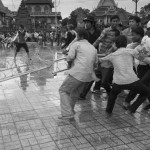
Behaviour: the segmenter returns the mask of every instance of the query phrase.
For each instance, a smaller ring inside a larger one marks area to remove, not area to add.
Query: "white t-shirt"
[[[84,82],[89,82],[93,80],[94,63],[95,64],[97,60],[97,51],[93,45],[91,45],[88,41],[84,39],[76,42],[71,45],[67,58],[67,61],[73,61],[72,66],[68,72],[69,74],[78,80]]]
[[[149,55],[150,55],[150,36],[149,38],[146,34],[146,36],[144,36],[141,42],[141,46],[144,47],[145,47],[145,48]],[[145,63],[140,61],[139,64],[142,65],[148,65]],[[138,48],[138,47],[137,46],[137,48]]]
[[[121,48],[116,51],[117,52],[112,53],[109,55],[105,57],[100,59],[102,61],[106,61],[110,60],[113,65],[114,69],[113,79],[113,83],[115,83],[119,85],[130,84],[139,80],[139,79],[135,73],[133,69],[134,63],[134,57],[132,56],[136,56],[138,53],[137,51],[133,49]]]

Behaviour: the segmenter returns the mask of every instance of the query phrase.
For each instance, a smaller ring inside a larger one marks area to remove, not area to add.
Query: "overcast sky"
[[[68,17],[72,11],[79,7],[85,8],[90,10],[90,11],[94,9],[98,4],[100,0],[56,0],[56,3],[57,1],[57,11],[62,13],[62,18]],[[118,3],[118,7],[126,9],[124,8],[126,8],[127,11],[132,13],[133,12],[135,11],[135,3],[131,0],[115,0],[116,3]],[[4,6],[9,8],[11,10],[16,11],[18,8],[20,4],[21,0],[0,0],[3,2]],[[148,4],[149,2],[150,4],[150,0],[139,0],[138,5],[138,10],[139,12],[140,8]],[[55,0],[52,0],[54,1],[55,1]],[[53,11],[55,11],[54,9]]]

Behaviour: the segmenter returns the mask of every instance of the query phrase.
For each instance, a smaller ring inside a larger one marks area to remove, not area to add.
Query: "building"
[[[5,8],[5,14],[6,12],[4,22],[6,27],[10,27],[11,26],[12,18],[13,20],[13,15],[11,11],[6,7]]]
[[[10,27],[11,21],[13,16],[11,12],[8,8],[4,6],[1,0],[0,1],[0,32],[10,32],[11,31]]]
[[[116,5],[115,0],[100,0],[97,7],[92,13],[94,13],[99,23],[102,24],[106,25],[110,23],[110,20],[111,16],[116,15],[118,15],[120,17],[121,21],[122,24],[124,25],[128,25],[128,21],[129,13],[125,10],[121,8],[118,8],[117,3]]]
[[[0,1],[0,27],[3,27],[5,17],[6,11],[5,13],[5,8],[1,0]]]
[[[24,25],[25,29],[31,31],[32,29],[32,22],[31,17],[29,13],[28,8],[27,8],[24,0],[22,0],[16,15],[14,25],[15,25],[15,29],[18,29],[19,25]]]
[[[61,13],[59,12],[54,12],[53,13],[52,8],[54,8],[54,4],[53,4],[52,0],[22,0],[23,3],[25,3],[25,8],[28,10],[29,16],[27,17],[31,19],[31,23],[27,23],[28,25],[24,24],[28,27],[26,28],[31,28],[29,27],[30,25],[28,24],[31,24],[33,30],[34,30],[38,31],[42,29],[47,30],[51,29],[51,27],[56,27],[61,19]],[[21,17],[19,17],[20,13],[18,10],[18,15],[14,16],[16,19],[17,20],[21,19]]]

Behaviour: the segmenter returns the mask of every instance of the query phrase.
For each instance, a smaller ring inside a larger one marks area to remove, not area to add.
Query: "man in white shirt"
[[[99,59],[101,62],[110,60],[114,67],[113,84],[113,86],[109,96],[106,111],[107,113],[111,114],[113,110],[117,96],[121,91],[126,89],[129,90],[133,91],[140,94],[139,96],[133,104],[129,106],[129,109],[128,109],[130,113],[135,113],[135,112],[140,105],[142,104],[145,99],[145,97],[150,96],[150,91],[148,87],[147,87],[142,83],[141,83],[139,79],[135,73],[133,69],[134,61],[134,57],[138,58],[138,59],[142,60],[148,55],[146,54],[142,54],[142,53],[135,50],[125,48],[127,45],[127,39],[126,37],[122,35],[123,36],[119,36],[116,41],[116,46],[118,49],[117,51],[103,58]]]
[[[84,29],[79,29],[77,32],[78,41],[72,44],[69,51],[67,58],[67,62],[71,62],[71,67],[69,71],[68,70],[68,75],[62,84],[59,90],[60,97],[60,101],[61,113],[62,117],[59,118],[61,119],[72,119],[74,116],[74,110],[75,104],[79,97],[79,93],[81,86],[82,88],[83,83],[92,81],[93,80],[94,66],[97,60],[97,50],[87,41],[88,37],[88,34],[86,30]]]
[[[149,56],[148,58],[145,59],[145,61],[140,61],[138,66],[137,69],[138,77],[140,78],[141,82],[145,84],[147,86],[149,86],[150,84],[150,60],[149,62],[150,58]],[[150,20],[147,25],[147,35],[145,36],[144,37],[141,42],[141,46],[142,44],[146,49],[148,52],[150,57],[150,54]],[[127,108],[130,104],[130,103],[136,96],[137,95],[136,92],[130,91],[130,92],[126,98],[125,101],[123,108],[127,109]],[[144,106],[144,110],[149,110],[150,108],[150,104],[148,104],[145,108]],[[149,100],[150,102],[150,97],[148,98]]]

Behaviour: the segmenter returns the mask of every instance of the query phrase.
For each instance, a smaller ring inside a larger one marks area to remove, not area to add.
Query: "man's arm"
[[[150,57],[145,57],[147,58],[144,58],[143,62],[145,62],[145,63],[150,65]]]
[[[112,54],[110,54],[102,58],[99,58],[99,62],[110,61]]]
[[[68,52],[72,44],[76,42],[77,40],[77,35],[74,40],[70,43],[66,49]]]
[[[67,58],[67,62],[69,62],[74,60],[76,56],[77,44],[78,43],[75,43],[71,45]]]
[[[104,29],[101,34],[98,38],[93,44],[94,47],[97,47],[98,45],[106,35],[106,29]]]
[[[17,39],[18,35],[18,31],[17,33],[13,40],[12,39],[13,42]]]
[[[137,48],[129,50],[129,51],[133,56],[134,57],[140,61],[143,61],[147,56],[148,58],[148,53],[145,48],[146,47],[139,47],[141,48]]]

